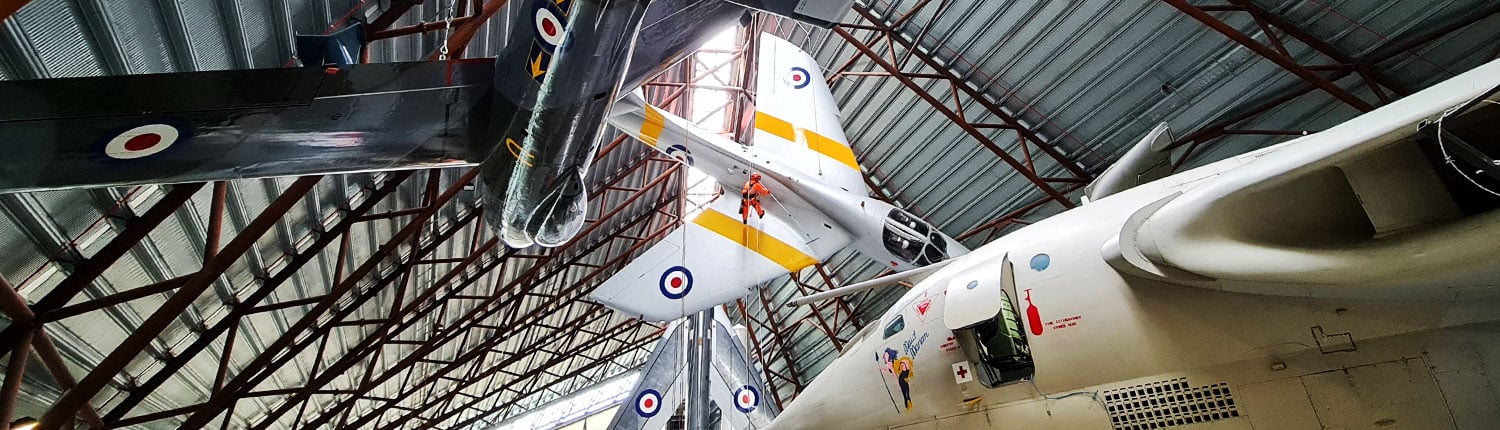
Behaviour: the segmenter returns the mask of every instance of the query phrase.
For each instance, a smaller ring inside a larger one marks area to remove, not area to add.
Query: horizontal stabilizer
[[[782,163],[814,177],[822,183],[848,192],[863,193],[866,189],[860,166],[844,132],[838,106],[816,60],[810,55],[791,42],[764,33],[760,39],[755,122],[754,147],[760,152],[777,156]]]

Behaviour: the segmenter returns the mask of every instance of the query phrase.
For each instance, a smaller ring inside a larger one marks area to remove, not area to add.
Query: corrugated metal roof
[[[1303,86],[1296,77],[1163,2],[1091,1],[876,0],[859,2],[886,23],[919,3],[928,5],[898,28],[899,33],[1089,172],[1099,172],[1156,122],[1169,122],[1178,137]],[[620,206],[672,166],[629,142],[600,158],[591,174],[590,220],[621,208],[572,248],[551,253],[532,249],[496,265],[497,250],[461,274],[476,280],[451,295],[483,295],[511,285],[544,257],[554,262],[528,276],[540,282],[491,306],[472,299],[433,300],[430,314],[393,338],[418,342],[443,332],[471,312],[494,313],[487,322],[527,314],[526,325],[474,330],[436,349],[410,373],[365,386],[366,368],[382,371],[419,347],[408,342],[386,346],[382,358],[335,376],[325,389],[362,391],[353,417],[395,403],[374,422],[384,425],[410,414],[454,412],[440,427],[466,419],[479,425],[529,410],[642,362],[653,327],[628,326],[581,297],[639,248],[616,236],[643,238],[670,225],[678,188],[660,186]],[[35,0],[0,25],[0,80],[203,70],[283,67],[292,63],[292,33],[323,33],[348,13],[369,20],[399,1],[238,0],[215,2],[128,2]],[[902,84],[888,77],[843,76],[833,85],[854,148],[871,179],[895,200],[956,237],[1044,196],[1032,184]],[[1355,58],[1371,59],[1379,71],[1412,88],[1425,87],[1497,56],[1500,21],[1494,14],[1405,54],[1388,55],[1389,47],[1493,5],[1483,0],[1361,2],[1356,0],[1255,0],[1255,4]],[[0,195],[0,272],[33,301],[40,299],[170,190],[164,186]],[[391,172],[325,178],[180,316],[91,403],[107,413],[201,333],[227,316],[239,301],[392,176]],[[95,298],[191,274],[202,266],[211,196],[205,187],[86,290],[83,296]],[[772,282],[764,296],[743,300],[760,343],[767,369],[807,382],[838,354],[806,307],[788,310],[780,304],[805,291],[783,278]],[[473,217],[475,192],[465,190],[428,225],[429,232],[451,231],[457,239],[443,243],[403,281],[397,280],[351,311],[346,321],[383,320],[398,302],[409,305],[492,233]],[[161,293],[46,325],[75,376],[83,376],[168,297]],[[191,406],[211,399],[224,342],[215,341],[133,410],[130,416]],[[308,347],[253,390],[259,392],[300,387],[315,368],[324,368],[376,331],[374,323],[333,328],[325,346],[307,337]],[[1236,127],[1263,130],[1319,130],[1358,112],[1323,91],[1313,91]],[[229,361],[231,377],[291,328],[308,310],[308,305],[245,316]],[[232,239],[288,187],[293,178],[231,181],[223,237]],[[848,42],[826,30],[769,18],[765,27],[812,52],[828,74],[859,53]],[[321,297],[333,288],[340,244],[333,243],[261,304]],[[369,258],[406,223],[401,217],[358,223],[350,230],[345,272]],[[831,305],[818,311],[844,341],[902,293],[891,288],[854,297],[855,325]],[[440,32],[375,41],[370,47],[372,62],[422,59],[442,45]],[[39,416],[62,391],[47,371],[31,368],[17,415]],[[1187,164],[1198,165],[1284,140],[1281,136],[1233,135],[1197,150]],[[825,264],[835,285],[870,278],[884,267],[845,251]],[[418,173],[369,212],[382,213],[422,207],[427,173]],[[482,27],[465,57],[491,56],[504,48],[508,10]],[[462,376],[489,375],[441,399],[461,383],[443,378],[430,390],[414,391],[413,384],[480,350]],[[312,395],[306,413],[284,413],[270,427],[294,428],[350,396],[332,391]],[[235,406],[235,426],[248,426],[284,403],[280,395],[244,399]],[[418,3],[395,27],[439,20],[446,7],[479,2]],[[1219,12],[1216,16],[1259,41],[1270,41],[1247,13]],[[983,133],[1016,158],[1025,156],[1014,131],[987,128]],[[1333,60],[1278,33],[1301,64],[1330,64]],[[1069,176],[1053,159],[1035,156],[1040,177]],[[953,91],[941,80],[917,80],[939,100],[950,100]],[[1352,76],[1336,82],[1367,101],[1379,98]],[[970,103],[961,110],[974,122],[1000,122],[983,108]],[[827,288],[821,276],[810,268],[797,276],[811,288]],[[145,423],[142,428],[172,428],[184,415]],[[1062,209],[1053,202],[1025,216],[1034,220]],[[767,376],[785,398],[794,391],[784,379]],[[860,59],[850,71],[878,71],[868,59]],[[441,172],[440,190],[464,172]],[[395,280],[392,260],[375,275]],[[651,88],[649,97],[659,101],[671,88]],[[784,348],[789,360],[764,354],[772,348]],[[843,23],[870,24],[851,11]],[[918,60],[904,60],[907,71],[922,71]],[[965,243],[976,248],[985,238],[979,234]]]

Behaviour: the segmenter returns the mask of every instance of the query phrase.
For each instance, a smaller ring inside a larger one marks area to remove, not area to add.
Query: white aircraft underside
[[[1030,225],[958,258],[915,286],[792,401],[769,429],[879,428],[1005,428],[1140,429],[1169,427],[1250,429],[1383,428],[1500,429],[1500,393],[1488,372],[1500,363],[1500,265],[1496,261],[1500,210],[1466,214],[1437,177],[1448,164],[1429,162],[1419,149],[1418,123],[1485,96],[1492,100],[1471,105],[1495,115],[1500,66],[1499,60],[1320,133],[1147,183]],[[995,349],[964,341],[966,333],[982,339],[985,320],[1015,335]],[[977,373],[987,351],[996,351],[997,362],[1012,368],[991,375],[990,389]],[[1018,350],[1030,357],[1030,374],[1013,354]]]
[[[969,253],[938,232],[929,242],[949,244],[948,262],[914,261],[899,255],[906,215],[865,196],[833,151],[804,130],[845,145],[821,94],[808,115],[796,116],[780,136],[795,136],[763,145],[761,133],[776,135],[776,109],[800,101],[782,87],[800,89],[797,72],[826,96],[821,77],[785,60],[811,61],[804,53],[788,54],[785,41],[762,39],[783,52],[762,55],[761,107],[773,120],[758,119],[757,146],[741,148],[636,102],[622,102],[611,121],[616,126],[736,187],[751,165],[765,173],[785,212],[732,229],[711,220],[688,226],[605,283],[595,300],[650,319],[670,319],[749,293],[761,282],[796,268],[777,255],[819,260],[848,245],[901,271],[930,265],[925,276],[877,321],[873,322],[765,428],[779,429],[982,428],[1150,429],[1155,428],[1500,428],[1500,395],[1487,370],[1500,365],[1500,210],[1500,200],[1469,186],[1492,180],[1435,159],[1424,121],[1466,122],[1492,137],[1500,119],[1500,61],[1495,61],[1325,131],[1119,191],[1117,186],[1087,204],[1015,231]],[[698,302],[680,288],[675,264],[730,273],[723,283],[697,282]],[[757,246],[767,236],[782,248]]]

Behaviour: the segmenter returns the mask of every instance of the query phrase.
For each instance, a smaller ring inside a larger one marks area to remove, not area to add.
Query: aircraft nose
[[[524,230],[512,227],[508,224],[503,224],[499,230],[499,235],[503,242],[509,247],[518,249],[530,247],[536,243],[528,236]]]
[[[571,171],[563,175],[564,181],[556,187],[545,197],[532,214],[526,228],[533,240],[538,244],[545,247],[555,247],[563,245],[581,230],[585,219],[587,198],[586,188],[583,182],[583,172],[575,166]]]
[[[523,248],[535,245],[554,247],[563,245],[582,229],[586,213],[587,194],[583,176],[583,167],[574,165],[561,170],[555,182],[543,189],[531,188],[512,191],[506,200],[504,216],[499,220],[499,236],[511,248]]]

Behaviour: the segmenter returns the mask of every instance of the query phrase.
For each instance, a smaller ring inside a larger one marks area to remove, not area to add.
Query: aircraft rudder
[[[850,190],[863,189],[862,170],[844,131],[838,106],[816,59],[792,43],[764,32],[760,39],[754,143],[757,149],[784,159],[792,166],[833,185]]]

